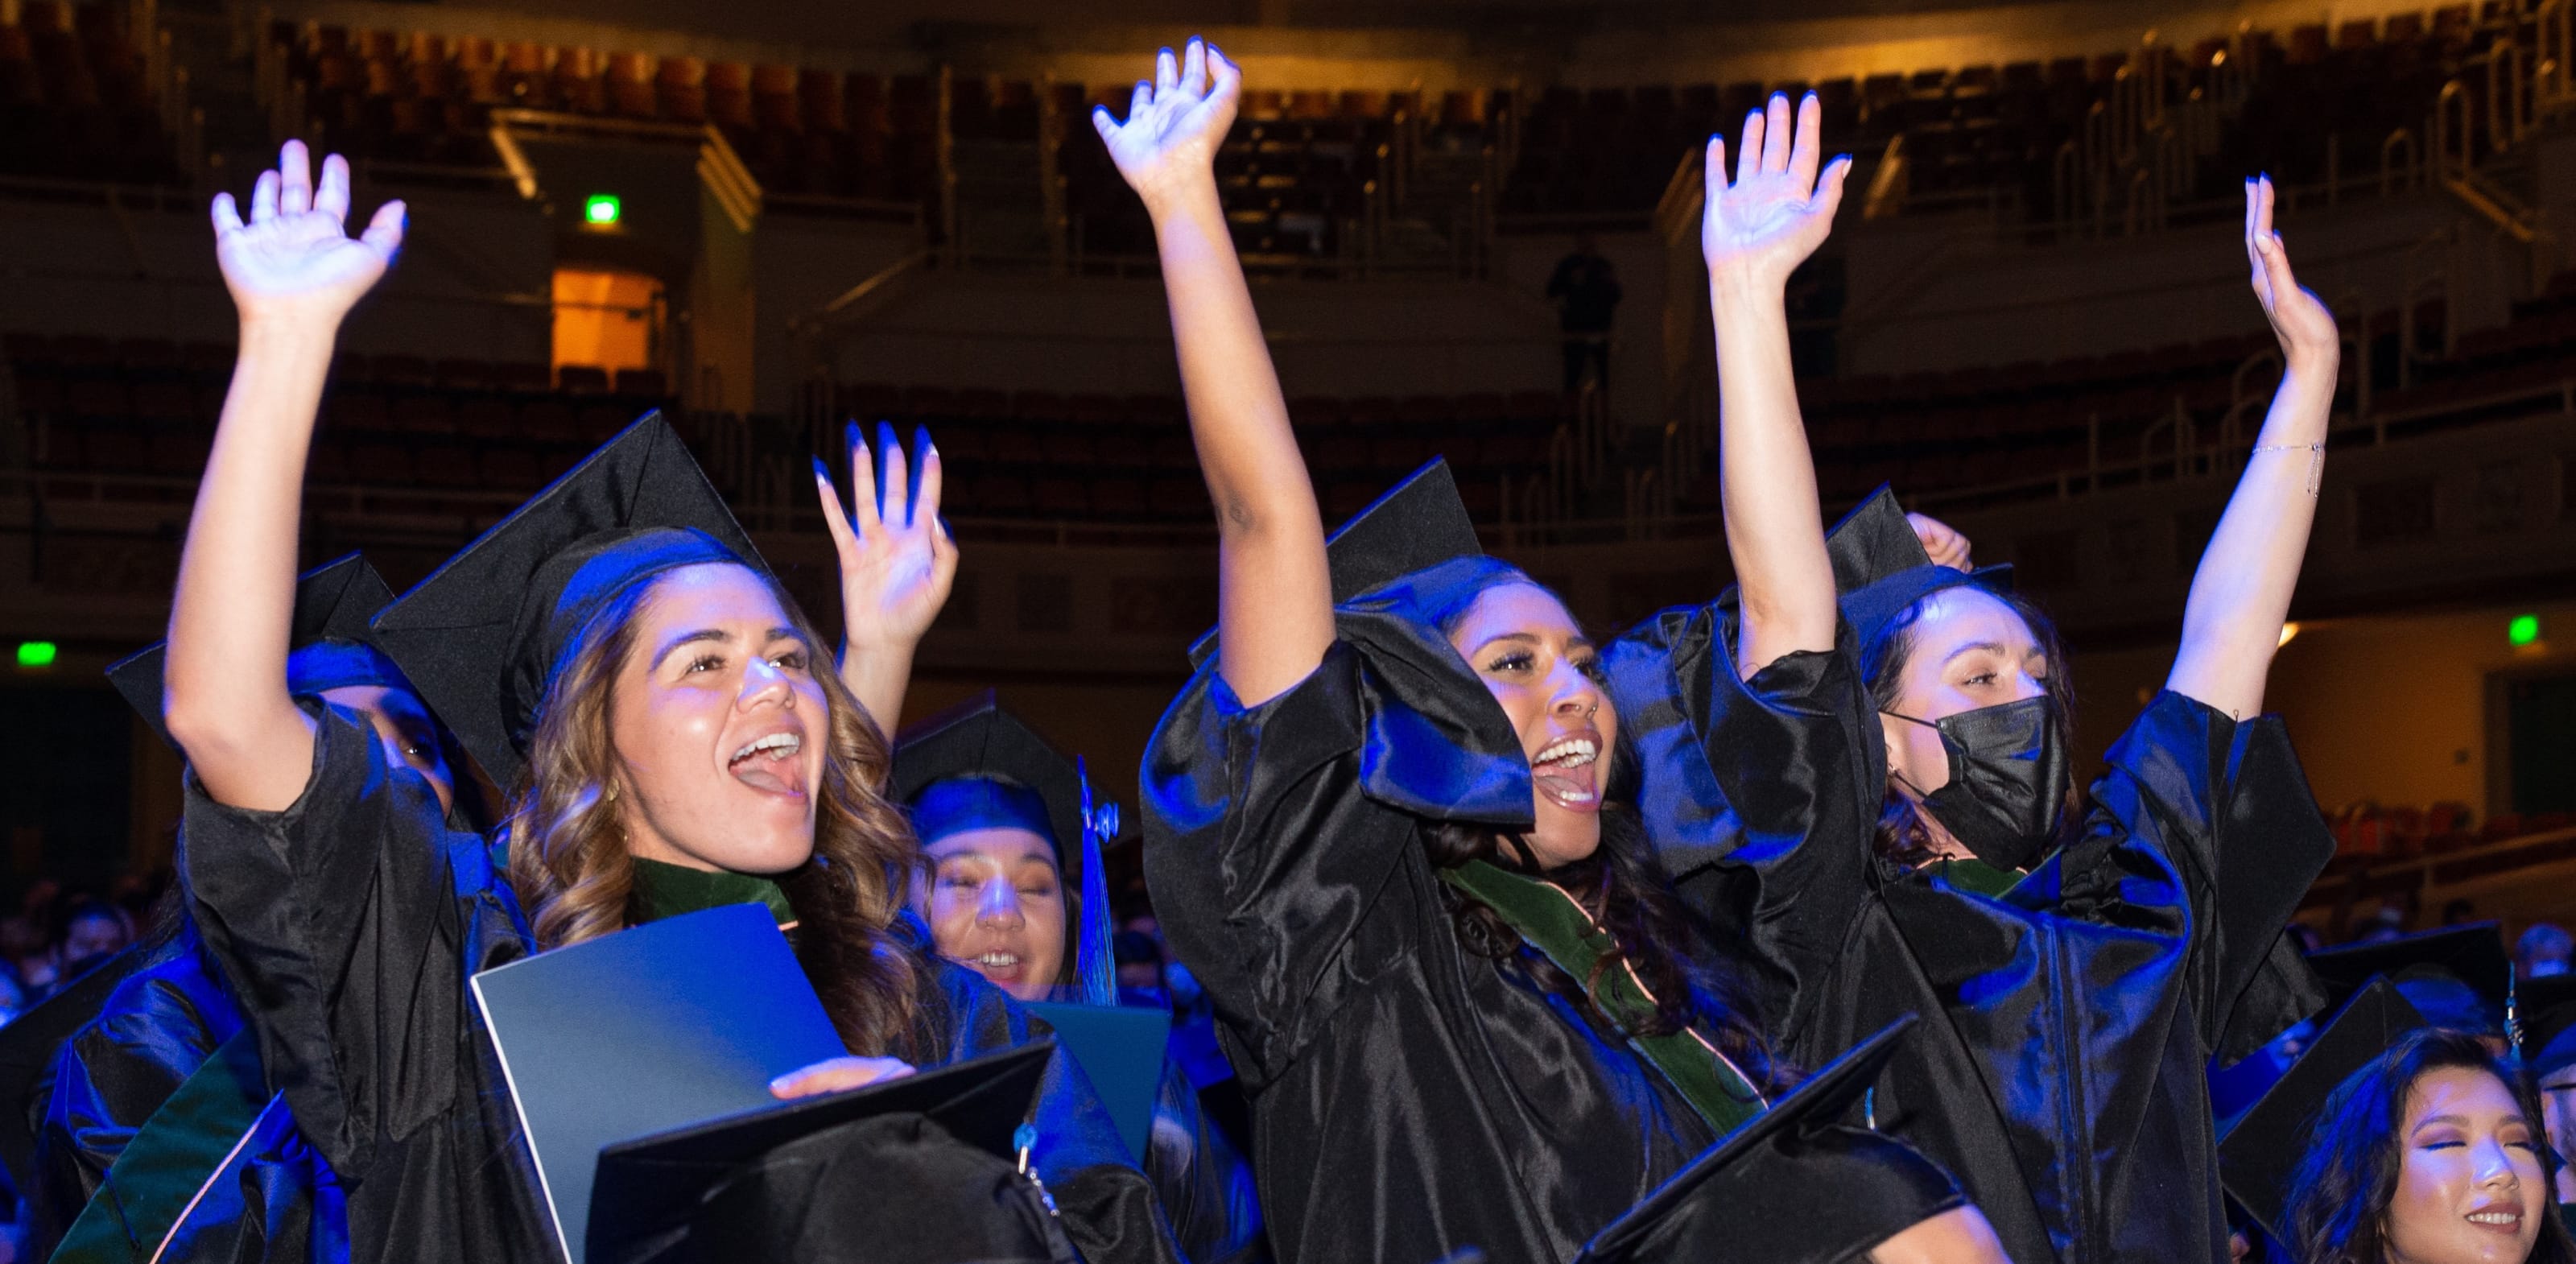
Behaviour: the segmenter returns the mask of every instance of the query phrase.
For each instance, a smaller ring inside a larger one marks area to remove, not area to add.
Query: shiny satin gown
[[[1572,1260],[1589,1239],[1718,1139],[1685,1099],[1617,1034],[1600,1031],[1518,968],[1462,949],[1419,831],[1443,820],[1527,828],[1533,805],[1526,758],[1498,707],[1453,649],[1401,613],[1404,597],[1379,590],[1337,611],[1338,641],[1306,681],[1257,707],[1243,707],[1212,667],[1202,668],[1167,714],[1146,756],[1146,875],[1167,940],[1214,1000],[1221,1042],[1251,1097],[1255,1173],[1272,1244],[1282,1261],[1423,1264],[1472,1246],[1497,1264]],[[1862,1133],[1849,1160],[1760,1172],[1781,1207],[1842,1190],[1800,1255],[1766,1255],[1773,1264],[1842,1261],[1959,1200],[1949,1179],[1909,1152],[1889,1159]],[[1698,1216],[1669,1258],[1727,1262],[1724,1216]],[[1729,1211],[1777,1216],[1770,1196]]]
[[[155,1115],[244,1022],[238,1008],[218,984],[193,925],[183,925],[169,942],[137,949],[148,956],[105,1000],[97,1016],[67,1039],[29,1101],[42,1114],[35,1122],[35,1186],[26,1192],[32,1258],[47,1258],[142,1129],[186,1124]],[[301,1137],[281,1104],[260,1114],[242,1138],[225,1136],[214,1150],[236,1149],[232,1160],[218,1171],[187,1174],[206,1183],[186,1196],[187,1213],[166,1234],[132,1244],[167,1264],[206,1261],[331,1264],[346,1257],[345,1219],[335,1176]]]
[[[351,1259],[363,1261],[460,1260],[554,1264],[560,1260],[506,1082],[470,999],[469,976],[532,951],[525,921],[482,836],[447,828],[425,780],[389,766],[373,732],[347,714],[300,699],[317,721],[313,774],[298,802],[277,813],[219,805],[190,777],[184,818],[189,845],[182,876],[211,953],[246,1006],[266,1076],[346,1190]],[[1176,1258],[1149,1189],[1086,1082],[1060,1057],[1041,1091],[1034,1163],[1061,1210],[1063,1233],[1091,1264]],[[1044,1029],[979,976],[941,963],[919,970],[925,1046],[945,1051],[936,1066],[1035,1038]],[[800,1259],[869,1259],[871,1243],[839,1239],[829,1215],[786,1226],[751,1224],[749,1232],[793,1231]],[[853,1224],[884,1208],[850,1208]]]
[[[1733,669],[1734,610],[1727,597],[1709,607],[1668,611],[1638,626],[1605,654],[1613,697],[1642,756],[1638,796],[1657,849],[1696,916],[1757,952],[1768,1009],[1793,1058],[1815,1065],[1908,1010],[1925,1020],[1878,1086],[1875,1122],[1957,1174],[2019,1264],[2227,1261],[2227,1233],[2205,1077],[2212,1056],[2240,1057],[2315,1009],[2323,997],[2282,928],[2334,848],[2277,716],[2240,722],[2171,691],[2156,697],[2109,753],[2080,836],[1993,899],[1878,860],[1871,845],[1888,775],[1880,725],[1852,648],[1788,655],[1745,682]]]

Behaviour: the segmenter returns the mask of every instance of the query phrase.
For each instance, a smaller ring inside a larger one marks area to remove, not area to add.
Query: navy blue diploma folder
[[[1055,1002],[1025,1002],[1022,1007],[1054,1028],[1056,1042],[1082,1068],[1131,1154],[1142,1161],[1164,1068],[1172,1016],[1164,1009],[1135,1006],[1100,1006]]]
[[[773,1078],[847,1053],[768,909],[745,903],[673,917],[535,956],[475,975],[472,984],[528,1137],[555,1227],[572,1264],[583,1264],[594,1178],[602,1148],[729,1116],[788,1109],[768,1092]]]

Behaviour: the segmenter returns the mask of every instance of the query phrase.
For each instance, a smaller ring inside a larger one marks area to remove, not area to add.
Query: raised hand
[[[774,1098],[792,1099],[848,1090],[913,1075],[916,1068],[896,1058],[843,1056],[812,1065],[774,1079],[769,1086]]]
[[[2340,336],[2332,313],[2313,292],[2298,285],[2279,233],[2273,229],[2275,190],[2267,175],[2246,181],[2245,243],[2254,292],[2262,305],[2287,359],[2304,361],[2340,355]]]
[[[1934,564],[1965,571],[1972,570],[1971,543],[1966,536],[1946,523],[1919,513],[1907,513],[1906,519]]]
[[[1744,280],[1770,287],[1786,286],[1787,276],[1825,240],[1852,164],[1848,156],[1838,157],[1821,173],[1821,105],[1812,92],[1799,103],[1793,132],[1788,99],[1775,92],[1764,110],[1750,113],[1745,120],[1733,183],[1725,175],[1726,144],[1721,133],[1708,141],[1704,174],[1706,194],[1701,244],[1713,281]]]
[[[854,653],[917,644],[949,597],[958,559],[956,546],[939,517],[943,465],[924,433],[919,435],[921,467],[918,490],[912,490],[907,455],[892,425],[880,422],[877,450],[885,466],[881,483],[859,426],[852,421],[846,431],[855,514],[844,515],[837,490],[821,458],[815,459],[815,475],[838,560],[848,647]]]
[[[245,323],[283,318],[336,323],[389,269],[402,243],[407,208],[398,199],[381,205],[360,237],[348,237],[345,225],[351,199],[348,163],[336,154],[324,159],[317,187],[304,143],[290,140],[281,147],[278,169],[261,173],[255,182],[249,221],[245,224],[230,193],[218,194],[211,207],[222,274]]]
[[[1106,107],[1096,106],[1091,115],[1119,171],[1151,208],[1166,194],[1195,180],[1213,180],[1213,160],[1235,115],[1241,81],[1241,70],[1217,50],[1193,36],[1178,59],[1168,47],[1158,53],[1154,80],[1137,84],[1126,121],[1114,121]]]

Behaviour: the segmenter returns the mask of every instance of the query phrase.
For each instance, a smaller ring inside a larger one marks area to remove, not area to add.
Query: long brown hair
[[[777,878],[797,916],[796,953],[847,1048],[858,1055],[916,1057],[923,1036],[915,991],[924,966],[903,940],[887,932],[902,907],[905,882],[923,861],[903,814],[878,793],[890,762],[885,738],[828,665],[813,673],[828,701],[830,743],[818,791],[813,854],[802,866]],[[658,585],[647,581],[618,596],[594,617],[549,686],[505,825],[511,882],[533,921],[539,951],[611,934],[634,921],[634,869],[616,800],[623,779],[612,736],[614,682],[637,646],[642,613]],[[797,633],[817,657],[824,642],[784,590],[763,578]]]
[[[1876,708],[1884,713],[1898,707],[1905,671],[1920,640],[1919,624],[1931,595],[1900,611],[1860,650],[1861,669]],[[2047,665],[2048,674],[2040,685],[2054,701],[2061,747],[2073,750],[2075,693],[2069,661],[2054,623],[2037,605],[2015,594],[1991,590],[1979,585],[1978,590],[2002,602],[2024,621]],[[1878,856],[1906,868],[1916,868],[1942,858],[1933,848],[1931,828],[1917,801],[1897,786],[1892,757],[1873,848]],[[2071,782],[2060,815],[2056,843],[2063,843],[2083,821],[2083,790]]]
[[[1679,900],[1631,806],[1610,801],[1599,812],[1600,842],[1592,855],[1538,874],[1524,839],[1463,822],[1426,823],[1419,836],[1432,865],[1446,868],[1476,859],[1550,881],[1565,889],[1616,942],[1619,958],[1632,968],[1655,1000],[1656,1012],[1635,1035],[1666,1035],[1696,1026],[1763,1091],[1784,1087],[1788,1070],[1775,1062],[1759,1030],[1745,1018],[1744,985],[1727,970],[1722,953],[1695,967],[1693,950],[1705,945]],[[1533,981],[1603,1029],[1620,1028],[1595,1003],[1589,991],[1613,962],[1607,957],[1596,963],[1595,978],[1577,980],[1527,944],[1496,910],[1443,884],[1442,891],[1460,944],[1472,954],[1515,965]],[[1441,583],[1417,582],[1414,614],[1447,638],[1486,590],[1518,584],[1550,591],[1516,568],[1494,558],[1454,565]],[[1622,730],[1603,760],[1603,786],[1620,782],[1614,762],[1634,759]]]

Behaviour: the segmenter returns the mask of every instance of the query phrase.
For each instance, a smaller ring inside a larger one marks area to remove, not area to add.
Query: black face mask
[[[1955,714],[1934,723],[1888,711],[1884,714],[1937,730],[1948,757],[1949,781],[1938,790],[1920,795],[1922,808],[1982,862],[2008,869],[2026,869],[2037,860],[2054,838],[2070,782],[2069,758],[2062,743],[2054,698],[2044,695]]]

